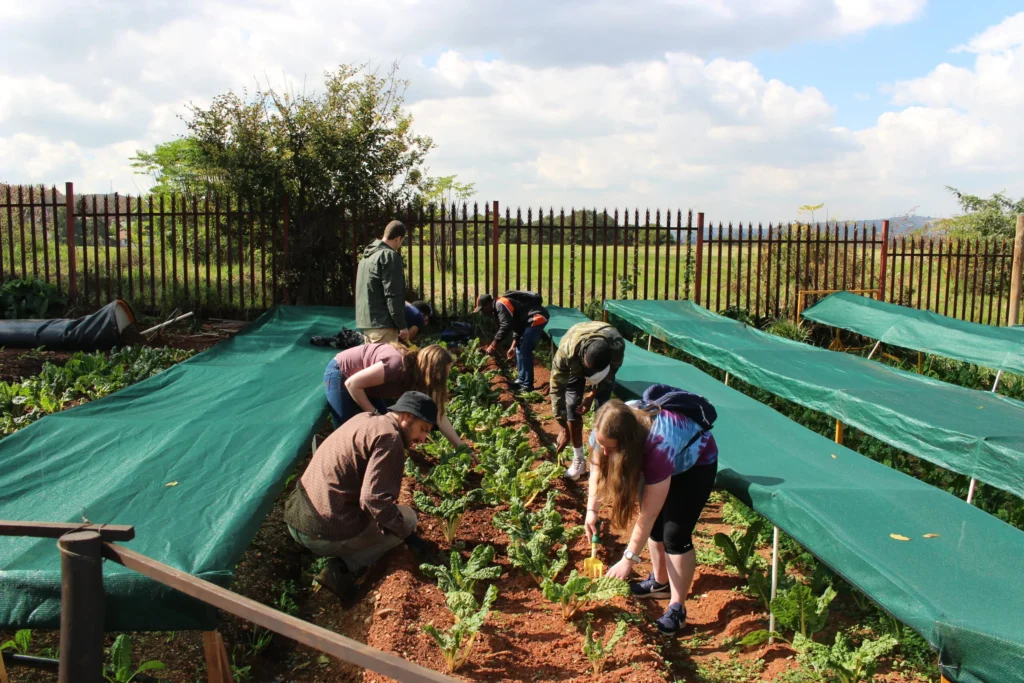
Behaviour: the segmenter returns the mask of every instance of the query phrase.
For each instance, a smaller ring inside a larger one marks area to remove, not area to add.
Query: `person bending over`
[[[599,511],[604,503],[610,506],[612,524],[623,531],[632,524],[632,532],[622,559],[608,570],[608,575],[627,581],[645,543],[649,546],[653,570],[645,580],[631,583],[631,593],[638,598],[670,598],[670,606],[655,625],[663,635],[676,635],[686,623],[685,600],[689,592],[696,568],[696,557],[692,540],[692,533],[713,488],[717,471],[718,450],[713,435],[687,416],[672,409],[673,389],[669,391],[657,402],[611,400],[598,411],[590,438],[592,461],[585,526],[588,536],[596,532]],[[677,395],[704,400],[695,395],[675,390]]]
[[[587,471],[583,443],[583,416],[596,401],[598,407],[610,398],[616,373],[623,363],[625,340],[612,325],[602,322],[584,322],[572,326],[563,337],[553,358],[550,380],[550,394],[554,416],[561,428],[556,444],[556,452],[561,452],[571,441],[574,453],[573,461],[565,476],[574,482]]]
[[[408,342],[414,340],[418,334],[424,330],[429,323],[433,313],[431,305],[425,301],[416,301],[411,303],[406,302],[404,307],[407,327],[408,331]]]
[[[335,429],[339,428],[354,416],[361,413],[388,412],[384,400],[396,398],[411,389],[429,395],[440,408],[439,430],[454,446],[463,444],[445,413],[444,407],[448,399],[448,379],[454,359],[449,351],[439,345],[431,345],[412,352],[399,344],[367,344],[342,351],[328,363],[324,377],[325,391]]]
[[[403,477],[407,449],[424,442],[437,420],[438,409],[434,401],[423,393],[412,391],[403,394],[386,415],[363,413],[354,417],[329,436],[319,447],[286,503],[284,519],[294,540],[317,555],[330,559],[315,580],[347,602],[357,596],[356,579],[388,551],[404,542],[420,556],[429,556],[433,550],[432,544],[416,536],[417,517],[412,508],[397,503]]]
[[[478,297],[474,313],[481,312],[485,315],[493,315],[497,317],[499,326],[493,341],[484,351],[490,354],[495,354],[499,346],[511,335],[512,342],[505,358],[510,360],[514,354],[517,360],[518,377],[517,388],[524,393],[534,391],[534,369],[533,352],[551,315],[543,305],[541,296],[535,292],[512,290],[504,293],[495,300],[490,294],[484,294]]]

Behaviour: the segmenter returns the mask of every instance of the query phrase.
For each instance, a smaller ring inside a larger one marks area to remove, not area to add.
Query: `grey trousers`
[[[343,560],[351,572],[357,573],[370,567],[386,553],[401,544],[406,538],[381,531],[376,523],[371,523],[359,534],[349,539],[338,541],[317,538],[303,533],[288,525],[289,531],[294,540],[317,555],[325,557],[335,557]],[[417,522],[416,513],[408,506],[398,505],[410,534],[415,529]]]

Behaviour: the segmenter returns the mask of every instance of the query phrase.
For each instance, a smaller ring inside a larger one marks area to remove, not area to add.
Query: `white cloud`
[[[317,88],[324,70],[343,62],[387,63],[400,57],[417,131],[433,137],[439,146],[429,160],[432,174],[456,173],[477,185],[481,197],[516,204],[698,205],[722,218],[790,218],[796,205],[825,199],[839,215],[877,217],[915,205],[949,207],[942,185],[953,184],[984,193],[1024,181],[1024,165],[1008,152],[1024,144],[1024,12],[971,38],[962,48],[977,55],[971,68],[943,64],[920,78],[892,84],[890,110],[864,130],[836,127],[836,108],[816,87],[795,87],[761,71],[748,55],[806,40],[824,40],[907,22],[921,15],[926,0],[644,0],[634,3],[524,0],[514,5],[448,0],[441,4],[398,1],[263,0],[255,4],[226,0],[141,3],[111,0],[102,5],[0,1],[0,62],[9,66],[0,77],[0,179],[57,183],[71,178],[82,191],[146,187],[146,179],[133,174],[127,158],[139,147],[148,147],[184,132],[180,117],[189,101],[205,104],[216,93],[269,81],[295,88]]]

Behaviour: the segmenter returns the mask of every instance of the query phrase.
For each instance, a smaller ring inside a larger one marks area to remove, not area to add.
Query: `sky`
[[[643,0],[621,1],[369,0],[132,0],[1,0],[0,9],[0,182],[58,184],[72,180],[78,192],[144,192],[152,181],[130,168],[132,154],[183,134],[188,102],[203,106],[219,93],[265,84],[311,91],[323,85],[323,73],[343,63],[400,64],[400,76],[412,82],[405,96],[416,132],[434,139],[427,173],[475,183],[477,199],[506,206],[695,209],[714,221],[792,220],[800,205],[824,203],[830,218],[875,219],[906,214],[949,216],[958,210],[946,185],[981,196],[1004,190],[1017,198],[1024,190],[1024,17],[1019,0]]]

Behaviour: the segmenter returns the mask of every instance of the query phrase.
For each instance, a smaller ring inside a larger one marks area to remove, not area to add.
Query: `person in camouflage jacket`
[[[584,322],[572,326],[562,338],[553,359],[550,380],[550,394],[554,416],[562,428],[555,447],[559,453],[572,441],[574,458],[566,476],[575,481],[586,471],[586,460],[584,455],[582,422],[584,414],[597,402],[598,406],[610,398],[615,376],[623,361],[626,341],[613,326],[604,322]]]

